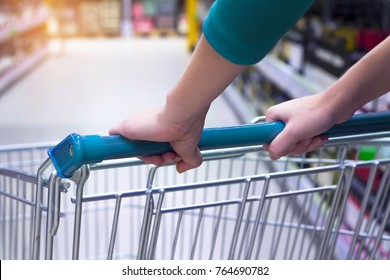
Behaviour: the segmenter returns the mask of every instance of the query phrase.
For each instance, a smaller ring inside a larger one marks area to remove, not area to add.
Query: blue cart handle
[[[104,160],[155,155],[171,151],[173,150],[169,143],[134,140],[130,140],[118,135],[110,136],[91,135],[83,136],[76,134],[71,134],[54,147],[49,149],[48,154],[59,176],[65,178],[71,177],[75,171],[85,164],[89,164],[98,163]],[[286,127],[282,121],[251,124],[219,128],[204,128],[199,144],[199,149],[204,150],[239,147],[268,144]],[[390,112],[382,112],[380,113],[375,113],[355,115],[346,122],[334,126],[323,134],[329,137],[336,137],[387,131],[390,131]]]

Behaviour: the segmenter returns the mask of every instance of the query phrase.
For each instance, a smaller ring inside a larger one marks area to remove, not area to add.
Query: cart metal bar
[[[82,198],[82,202],[93,202],[109,200],[116,200],[118,195],[122,197],[122,198],[135,197],[143,195],[147,196],[152,194],[159,193],[163,191],[165,193],[174,192],[171,188],[163,189],[165,188],[160,188],[153,191],[141,191],[129,192],[117,193],[102,195],[92,195],[86,196]],[[331,191],[335,190],[337,187],[337,185],[333,185],[327,186],[318,187],[311,189],[305,189],[290,191],[289,193],[267,194],[265,197],[268,199],[279,198],[294,195],[299,195],[318,192]],[[233,199],[231,200],[221,200],[217,202],[202,203],[201,207],[204,208],[219,206],[227,205],[232,204],[241,203],[241,200]],[[198,204],[194,209],[194,206],[188,206],[172,207],[168,209],[161,209],[162,214],[163,213],[175,212],[179,209],[188,210],[193,210],[199,208]],[[247,202],[261,201],[262,197],[253,196],[248,198]],[[180,190],[186,190],[191,189],[192,184],[188,184],[183,186]],[[74,203],[78,200],[76,198],[72,198],[72,202]]]
[[[388,131],[384,131],[382,132],[370,133],[366,133],[362,132],[361,134],[357,135],[345,135],[341,137],[330,137],[328,142],[324,144],[326,145],[324,146],[331,145],[339,144],[352,143],[367,144],[370,142],[377,142],[377,143],[389,141],[386,138],[390,137],[390,132]]]
[[[60,204],[61,182],[60,184],[61,178],[57,177],[56,177],[54,181],[54,194],[53,213],[53,222],[51,227],[48,233],[48,235],[54,237],[57,233],[59,227],[60,221],[60,210],[61,206]]]
[[[221,180],[211,180],[209,181],[169,186],[168,188],[160,187],[154,187],[151,189],[150,181],[148,184],[148,190],[144,189],[135,191],[121,192],[122,197],[129,197],[143,195],[141,194],[158,193],[162,188],[167,193],[191,189],[206,188],[211,186],[230,185],[244,183],[249,179],[253,181],[265,181],[269,175],[273,178],[280,178],[292,176],[296,176],[313,174],[320,173],[326,173],[332,171],[338,171],[343,166],[348,166],[355,165],[359,167],[369,166],[375,161],[363,161],[356,163],[346,163],[343,165],[334,165],[315,167],[304,169],[292,170],[256,175],[233,178],[229,178]],[[116,199],[117,193],[106,193],[108,194],[91,195],[87,195],[81,198],[82,202],[90,202],[102,200]],[[382,164],[386,164],[390,163],[390,159],[382,161]],[[70,199],[74,203],[77,201],[75,197]]]
[[[207,151],[202,151],[203,162],[211,161],[215,161],[217,159],[223,159],[236,157],[240,157],[247,153],[256,152],[260,151],[262,148],[262,146],[256,145],[257,146],[252,146],[237,148],[230,148],[222,149]],[[145,162],[139,159],[135,158],[124,158],[122,159],[109,160],[94,164],[90,164],[91,171],[100,170],[104,170],[114,168],[119,168],[133,166],[140,166],[145,165]]]
[[[79,173],[73,175],[76,185],[77,183],[76,197],[75,218],[74,223],[73,248],[72,259],[74,260],[79,258],[80,238],[81,225],[82,211],[82,200],[84,189],[85,184],[89,178],[90,172],[88,165],[84,165],[80,170],[79,168]]]
[[[218,233],[219,232],[220,224],[224,207],[222,205],[218,207],[218,215],[216,220],[216,224],[213,231],[213,235],[211,245],[212,243],[212,247],[210,251],[209,260],[213,259],[213,258],[215,247],[216,242]],[[183,213],[182,211],[179,213]]]
[[[288,222],[282,224],[278,222],[271,221],[264,219],[260,220],[261,225],[271,225],[278,228],[299,229],[303,229],[313,231],[317,231],[322,232],[325,230],[325,226],[304,225],[297,223],[286,223]],[[350,230],[346,229],[339,229],[337,232],[336,229],[331,229],[332,234],[339,232],[338,234],[352,237],[355,235],[355,231]],[[361,238],[370,239],[375,239],[378,237],[376,233],[369,233],[362,231],[359,234]],[[218,219],[219,215],[209,215],[205,214],[201,217],[208,218],[214,218]],[[384,236],[379,239],[386,241],[390,241],[390,236]],[[231,217],[225,217],[220,219],[234,221],[236,220]],[[187,210],[183,209],[183,211],[179,211],[179,216]],[[198,217],[200,213],[196,214],[188,214]],[[255,224],[255,220],[251,220],[248,222]],[[222,208],[227,205],[222,205],[218,208]],[[202,207],[196,209],[206,209]],[[179,221],[180,217],[176,220]],[[288,212],[288,207],[287,210]]]
[[[35,216],[33,230],[34,234],[32,236],[31,244],[32,248],[31,253],[31,259],[39,259],[40,248],[41,234],[42,215],[43,207],[42,209],[43,191],[42,187],[44,184],[44,179],[43,174],[45,170],[49,167],[51,163],[49,158],[47,158],[38,170],[37,175],[36,201],[35,208]]]
[[[26,199],[21,198],[18,196],[14,195],[1,191],[0,190],[0,195],[7,197],[15,201],[20,202],[26,205],[28,205],[34,207],[36,206],[36,203]],[[65,213],[60,211],[58,216],[61,218],[65,217]],[[45,206],[43,206],[41,207],[42,211],[47,212],[48,210],[49,209]],[[0,175],[4,175],[5,174],[1,174],[0,172]]]
[[[249,245],[249,249],[245,258],[246,259],[250,259],[251,254],[252,256],[252,251],[254,247],[255,240],[260,222],[261,215],[263,212],[265,204],[265,198],[266,198],[269,187],[270,182],[270,178],[271,177],[267,176],[264,184],[263,189],[260,200],[260,205],[259,205],[255,220],[255,228],[254,228],[251,236]]]
[[[120,212],[120,208],[122,200],[122,196],[121,195],[117,195],[117,197],[115,205],[114,215],[112,227],[111,232],[111,236],[109,246],[108,254],[107,258],[108,260],[112,260],[113,259],[113,255],[115,243],[117,232],[119,216]]]
[[[5,145],[1,145],[0,148],[0,153],[3,152],[17,152],[33,150],[46,150],[50,148],[51,148],[57,144],[59,144],[56,142],[45,142],[41,143],[29,143],[23,144]]]
[[[246,203],[249,193],[250,183],[251,185],[252,180],[248,177],[245,181],[245,186],[243,194],[242,199],[240,202],[240,206],[239,211],[237,215],[237,219],[235,224],[234,233],[233,231],[232,245],[231,245],[228,259],[231,260],[234,258],[237,242],[241,226],[245,208]]]
[[[386,223],[382,223],[380,228],[377,234],[377,239],[376,237],[375,242],[371,251],[370,259],[375,257],[374,253],[378,250],[380,243],[381,239],[380,238],[384,233],[385,231]],[[385,214],[384,221],[388,221],[390,218],[390,203],[389,203],[386,210]]]
[[[32,174],[24,172],[22,172],[7,168],[0,168],[0,175],[2,175],[13,178],[18,178],[23,181],[26,182],[34,184],[37,184],[38,179],[37,178],[36,174]],[[6,193],[1,193],[4,195],[6,195]]]
[[[179,233],[184,211],[180,211],[179,214],[176,226],[175,233],[173,241],[171,257],[171,261],[172,260],[174,259],[177,245]]]
[[[361,207],[362,211],[360,211],[359,216],[357,220],[356,227],[358,230],[355,234],[351,242],[353,245],[350,249],[350,250],[347,257],[352,258],[353,252],[352,248],[354,248],[358,238],[358,232],[361,228],[364,220],[364,216],[366,211],[368,202],[369,200],[370,194],[372,190],[376,172],[377,172],[378,166],[378,161],[371,166],[370,171],[369,177],[366,186],[366,190],[367,190],[363,198],[361,203]]]
[[[277,251],[277,249],[280,244],[281,237],[282,233],[282,228],[280,227],[278,227],[277,232],[277,234],[275,234],[275,240],[274,240],[272,249],[270,251],[270,257],[271,259],[275,259]],[[288,196],[287,199],[286,205],[284,208],[284,210],[281,215],[281,220],[284,224],[285,223],[286,217],[290,203],[291,203],[291,196]]]
[[[378,193],[368,219],[368,221],[363,231],[368,233],[371,232],[376,236],[375,243],[372,248],[371,257],[373,257],[373,253],[378,249],[380,238],[384,231],[384,227],[382,226],[378,232],[379,233],[374,233],[373,224],[375,218],[374,217],[376,214],[378,209],[384,208],[384,202],[383,198],[388,196],[390,193],[388,188],[385,188],[385,186],[388,186],[390,178],[390,167],[388,164],[382,178],[379,194]],[[357,258],[360,255],[363,249],[363,242],[361,242],[356,253]],[[385,211],[385,216],[383,220],[384,221],[388,221],[390,217],[389,216],[390,207]],[[348,255],[352,260],[352,252]],[[385,222],[382,225],[387,226]],[[370,177],[372,175],[370,172]],[[376,167],[377,170],[377,166]]]
[[[49,260],[53,258],[53,247],[54,237],[58,228],[59,224],[59,215],[58,215],[60,207],[59,205],[60,193],[60,178],[56,177],[56,173],[57,172],[53,171],[50,177],[49,181],[48,204],[48,215],[46,227],[46,243],[45,260]]]
[[[144,259],[146,258],[147,250],[147,244],[149,236],[150,230],[150,226],[152,218],[154,206],[153,196],[152,195],[152,191],[148,190],[147,193],[146,201],[144,210],[144,214],[140,233],[140,238],[139,247],[137,255],[137,259]]]
[[[0,190],[0,195],[5,196],[3,197],[7,197],[15,201],[17,201],[27,205],[35,207],[35,203],[30,201],[26,199],[21,198],[18,196],[14,195],[1,191]],[[47,210],[47,208],[43,208],[46,210]]]
[[[267,203],[265,209],[263,216],[262,225],[261,230],[260,230],[258,239],[260,244],[262,244],[264,239],[265,234],[265,230],[266,228],[264,224],[268,219],[270,211],[271,203]],[[260,247],[262,246],[258,246],[255,259],[258,259],[260,254]],[[276,230],[276,227],[275,228]]]
[[[341,168],[342,172],[338,184],[339,188],[337,188],[335,192],[335,196],[333,200],[332,205],[327,222],[325,228],[326,228],[325,232],[324,237],[320,246],[319,255],[319,259],[326,259],[330,258],[329,254],[335,243],[330,241],[332,237],[331,232],[332,226],[330,225],[336,224],[335,228],[340,229],[340,219],[336,221],[337,217],[338,211],[344,207],[338,206],[342,203],[345,206],[346,194],[348,190],[343,188],[349,188],[352,177],[353,172],[346,174],[346,170],[350,169],[353,171],[355,168],[355,166],[344,166]],[[346,185],[341,182],[347,180]],[[333,235],[337,237],[337,234]],[[333,245],[327,245],[331,243]],[[342,198],[344,194],[344,199]]]
[[[204,208],[201,208],[198,215],[197,224],[195,230],[195,232],[192,244],[191,251],[189,259],[192,260],[194,259],[195,253],[197,246],[196,247],[198,240],[199,234],[202,220],[204,211]]]
[[[151,236],[151,245],[149,249],[148,255],[148,259],[154,259],[155,255],[156,245],[158,237],[158,233],[160,229],[162,215],[161,217],[161,209],[163,204],[165,191],[166,190],[162,189],[159,191],[159,195],[156,207],[154,224]]]
[[[266,199],[273,199],[293,196],[296,195],[302,195],[315,193],[320,192],[329,191],[333,191],[338,187],[336,185],[332,186],[319,187],[312,189],[290,191],[287,193],[272,194],[268,194],[265,196],[258,196],[248,197],[245,202],[256,202],[261,201],[265,198]],[[204,203],[184,206],[172,207],[164,209],[161,209],[161,213],[167,213],[176,212],[179,210],[183,210],[185,211],[201,209],[217,207],[227,205],[242,204],[242,199],[231,199],[229,200],[222,200],[214,202]]]

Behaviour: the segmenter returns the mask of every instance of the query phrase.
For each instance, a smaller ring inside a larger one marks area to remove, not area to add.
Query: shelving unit
[[[291,99],[314,94],[321,92],[337,80],[345,71],[390,34],[389,21],[389,1],[376,0],[372,1],[328,1],[317,1],[313,7],[297,25],[284,36],[270,54],[257,64],[244,71],[228,89],[224,95],[241,121],[246,124],[258,115],[264,115],[269,106]],[[366,187],[367,178],[359,178],[359,174],[356,174],[352,186],[352,193],[347,197],[346,212],[346,223],[341,225],[341,229],[347,229],[356,224],[356,215],[362,204],[363,196],[357,190]],[[390,98],[388,93],[364,106],[357,113],[383,111],[390,109]],[[338,240],[336,248],[336,255],[342,258],[348,253],[345,248],[348,248],[352,238],[346,237]],[[278,166],[270,161],[270,168],[275,171],[279,170]],[[317,213],[319,207],[314,204],[312,212]],[[374,200],[374,192],[369,199]],[[380,222],[375,227],[380,227]],[[308,212],[308,218],[312,215]]]
[[[43,48],[36,51],[21,59],[7,71],[3,72],[0,77],[0,93],[5,89],[16,81],[24,75],[46,57],[48,51],[47,47],[43,47]]]
[[[31,16],[23,17],[18,17],[11,19],[7,20],[8,23],[4,24],[0,30],[0,43],[4,43],[6,41],[11,39],[16,36],[27,32],[37,27],[39,27],[45,24],[48,18],[48,12],[44,5],[38,6],[34,9],[31,10]]]
[[[8,0],[0,4],[0,93],[20,78],[31,69],[45,57],[48,51],[47,47],[46,24],[49,17],[49,13],[43,0],[15,1]]]

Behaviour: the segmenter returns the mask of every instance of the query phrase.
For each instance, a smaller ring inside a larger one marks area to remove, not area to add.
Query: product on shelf
[[[101,35],[103,36],[108,35],[119,35],[120,31],[120,22],[121,18],[120,3],[118,0],[106,0],[102,1],[81,1],[78,5],[78,11],[80,23],[80,30],[83,35],[94,35],[92,36]]]
[[[178,32],[178,24],[180,19],[180,32],[182,35],[185,30],[183,24],[183,20],[182,13],[180,8],[179,1],[175,0],[135,0],[132,4],[131,12],[133,23],[133,30],[136,35],[143,35],[160,34],[158,35],[175,34]]]
[[[133,25],[134,33],[137,35],[147,35],[152,33],[155,28],[154,21],[152,18],[148,17],[142,17],[138,18],[133,21]]]
[[[309,63],[316,66],[337,77],[341,76],[344,72],[387,37],[390,33],[390,18],[388,14],[390,7],[389,1],[379,0],[336,0],[332,1],[318,0],[314,4],[290,32],[288,32],[278,45],[277,54],[282,60],[291,65],[301,72],[305,72],[305,64]]]
[[[63,37],[82,36],[118,36],[120,33],[122,17],[122,0],[84,0],[80,1],[76,0],[50,0],[50,6],[53,16],[54,25],[58,25],[58,30],[51,35]]]

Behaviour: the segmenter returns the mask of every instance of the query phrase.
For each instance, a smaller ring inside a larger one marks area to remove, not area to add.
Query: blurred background
[[[28,149],[19,154],[24,143],[43,143],[56,144],[70,133],[107,135],[109,129],[131,114],[151,109],[164,103],[166,94],[176,82],[188,63],[202,30],[202,24],[212,4],[211,0],[0,0],[0,151],[6,151],[0,159],[0,167],[5,166],[1,189],[3,195],[0,220],[11,221],[1,232],[0,243],[6,245],[6,258],[28,247],[19,244],[19,237],[26,238],[25,230],[34,228],[24,224],[23,212],[29,220],[36,212],[35,207],[26,207],[27,196],[35,196],[33,179],[10,173],[7,168],[15,166],[28,170],[41,162],[34,156],[42,154],[46,159],[46,149]],[[269,106],[291,99],[320,92],[337,80],[342,74],[388,36],[390,29],[390,0],[316,0],[311,8],[283,37],[263,60],[244,71],[212,105],[206,120],[206,126],[224,126],[250,122],[255,116],[263,115]],[[278,230],[278,237],[269,243],[266,235],[263,239],[273,247],[283,249],[285,255],[290,254],[284,249],[298,248],[297,241],[312,236],[315,243],[323,226],[316,226],[318,221],[328,221],[327,214],[344,213],[336,223],[341,232],[328,239],[335,243],[338,235],[336,257],[343,258],[348,252],[352,237],[348,232],[357,227],[366,228],[361,238],[356,235],[356,250],[365,258],[374,242],[366,237],[376,236],[376,228],[387,231],[382,222],[388,210],[383,188],[388,186],[387,169],[375,162],[350,170],[354,175],[351,185],[340,180],[347,193],[333,195],[330,191],[340,174],[325,173],[281,179],[282,195],[274,193],[273,182],[270,190],[273,204],[260,202],[265,192],[255,194],[252,182],[250,200],[240,194],[249,192],[249,181],[245,179],[245,186],[232,185],[230,180],[226,189],[220,187],[220,179],[279,170],[279,166],[291,170],[305,168],[316,162],[323,164],[341,155],[332,150],[320,153],[325,162],[316,153],[304,155],[310,160],[310,165],[299,159],[294,162],[271,163],[261,160],[225,161],[207,162],[199,173],[177,175],[174,169],[159,169],[152,187],[170,185],[172,181],[211,180],[218,179],[218,187],[210,192],[211,204],[220,206],[218,224],[222,214],[224,227],[233,229],[230,222],[239,220],[225,216],[226,211],[237,213],[245,208],[242,244],[247,243],[245,238],[252,230],[248,219],[256,207],[267,210],[257,218],[279,217],[286,222],[288,230],[282,234],[280,223],[271,221],[273,237]],[[133,166],[137,169],[103,170],[92,178],[85,194],[99,194],[115,190],[115,202],[120,203],[122,196],[117,192],[149,184],[146,166]],[[111,211],[102,197],[100,202],[82,210],[87,214],[85,232],[87,252],[101,257],[105,246],[102,240],[111,235]],[[127,227],[130,216],[136,223],[141,222],[144,197],[129,199],[124,209],[136,210],[124,212],[119,223],[128,229],[118,243],[123,248],[137,248],[135,234],[142,225]],[[191,205],[189,218],[199,217],[199,224],[181,222],[182,210],[179,223],[197,230],[184,235],[200,244],[208,238],[198,237],[198,232],[203,232],[204,221],[217,216],[212,207],[203,207],[199,215]],[[205,203],[206,191],[199,188],[202,193],[192,192],[169,196],[175,192],[158,192],[165,195],[163,207],[182,205],[175,200],[183,198],[183,203]],[[388,151],[377,147],[368,146],[352,151],[347,156],[371,160],[378,154],[388,155]],[[388,94],[361,107],[359,113],[388,110],[390,100]],[[68,207],[65,200],[60,205],[70,219],[63,219],[65,234],[70,233],[73,207]],[[384,236],[379,252],[382,258],[389,258],[389,248]],[[343,210],[334,212],[328,205],[333,197],[341,202]],[[54,244],[64,244],[69,248],[58,251],[61,256],[71,250],[66,238]],[[315,219],[316,232],[300,224]],[[286,232],[288,237],[287,246],[275,244]],[[318,186],[325,186],[326,193],[305,191]],[[295,228],[310,230],[304,233],[290,231],[299,218],[299,225]],[[237,208],[230,208],[217,202],[219,198]],[[295,217],[289,207],[302,209]],[[22,229],[21,234],[13,235],[15,229]],[[163,248],[168,244],[162,234]],[[26,158],[34,158],[32,167]],[[131,249],[123,256],[133,256]],[[69,196],[77,189],[69,188]],[[13,197],[17,197],[16,204],[11,204]],[[275,169],[263,169],[267,164]],[[277,214],[269,214],[275,207]],[[91,238],[87,233],[97,233]],[[94,224],[97,230],[89,230]],[[367,195],[373,189],[373,196]],[[305,255],[301,249],[299,255]]]
[[[132,113],[147,110],[160,105],[165,101],[165,95],[177,80],[187,64],[201,32],[202,23],[214,1],[207,0],[0,0],[0,145],[6,145],[30,142],[58,141],[70,133],[75,132],[83,134],[107,134],[108,129]],[[301,19],[279,42],[266,58],[240,75],[221,97],[214,102],[206,121],[206,126],[222,126],[248,122],[257,115],[262,115],[269,106],[293,98],[321,91],[335,81],[347,69],[388,36],[390,28],[390,0],[317,0],[312,7]],[[389,99],[386,95],[361,108],[362,112],[388,110]]]

